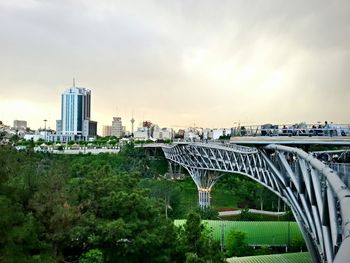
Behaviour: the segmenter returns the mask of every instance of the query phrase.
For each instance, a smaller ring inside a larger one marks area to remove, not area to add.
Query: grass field
[[[267,255],[257,256],[241,257],[229,258],[225,260],[229,263],[310,263],[312,262],[310,254],[307,252],[304,252],[300,253],[291,253],[283,254]]]
[[[246,233],[246,241],[249,245],[254,246],[284,246],[291,242],[302,241],[303,239],[302,235],[296,222],[271,222],[267,221],[261,222],[230,221],[210,220],[203,220],[203,223],[208,226],[211,230],[212,235],[215,240],[220,240],[222,233],[222,227],[224,232],[224,236],[225,244],[228,235],[231,229],[234,229]],[[175,220],[174,223],[176,226],[184,224],[186,220]]]

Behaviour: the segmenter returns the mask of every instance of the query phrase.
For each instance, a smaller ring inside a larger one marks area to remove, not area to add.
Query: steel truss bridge
[[[246,176],[256,181],[280,197],[291,209],[299,225],[310,253],[314,262],[341,263],[349,262],[350,258],[350,191],[337,172],[314,157],[300,149],[275,144],[265,145],[258,148],[241,146],[233,144],[195,143],[178,143],[170,145],[162,145],[162,150],[168,160],[185,168],[189,173],[197,186],[199,198],[199,204],[202,208],[210,206],[210,192],[215,183],[223,173],[234,173]]]

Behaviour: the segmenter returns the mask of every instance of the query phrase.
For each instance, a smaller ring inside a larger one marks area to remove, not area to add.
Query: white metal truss
[[[162,148],[167,159],[180,165],[187,169],[197,186],[199,194],[199,206],[205,207],[210,205],[210,191],[219,177],[217,172],[225,172],[242,174],[258,182],[276,194],[290,206],[303,234],[309,251],[314,262],[330,262],[341,263],[349,262],[350,248],[350,191],[335,171],[311,155],[299,149],[280,145],[269,145],[262,148],[246,147],[229,144],[180,143],[182,144],[163,145]]]

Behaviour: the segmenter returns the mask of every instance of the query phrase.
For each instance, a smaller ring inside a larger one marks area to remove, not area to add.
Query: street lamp
[[[220,223],[221,229],[221,234],[220,243],[221,253],[224,253],[224,223],[222,218],[218,216],[216,217],[220,220],[221,224]]]
[[[47,120],[45,118],[44,120],[44,128],[45,134],[44,132],[45,136],[44,134],[45,138],[45,143],[47,140],[47,135],[46,128],[46,124]]]

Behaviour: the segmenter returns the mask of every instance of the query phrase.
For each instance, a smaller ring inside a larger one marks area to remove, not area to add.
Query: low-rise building
[[[173,129],[171,128],[158,128],[160,127],[156,125],[154,128],[153,135],[153,139],[158,140],[172,140],[174,136]]]
[[[148,140],[149,138],[149,131],[147,127],[140,127],[142,128],[138,128],[137,131],[134,132],[134,139],[137,140]]]
[[[49,141],[57,141],[57,136],[53,130],[49,129],[39,129],[33,133],[27,133],[22,137],[26,140],[31,140],[36,141],[40,140]]]
[[[207,128],[203,130],[203,139],[206,140],[217,140],[221,138],[219,137],[231,135],[231,129],[223,128],[213,129],[209,129]]]
[[[198,130],[200,129],[194,128],[186,128],[184,134],[184,140],[195,141],[199,141],[201,139],[202,131]]]

